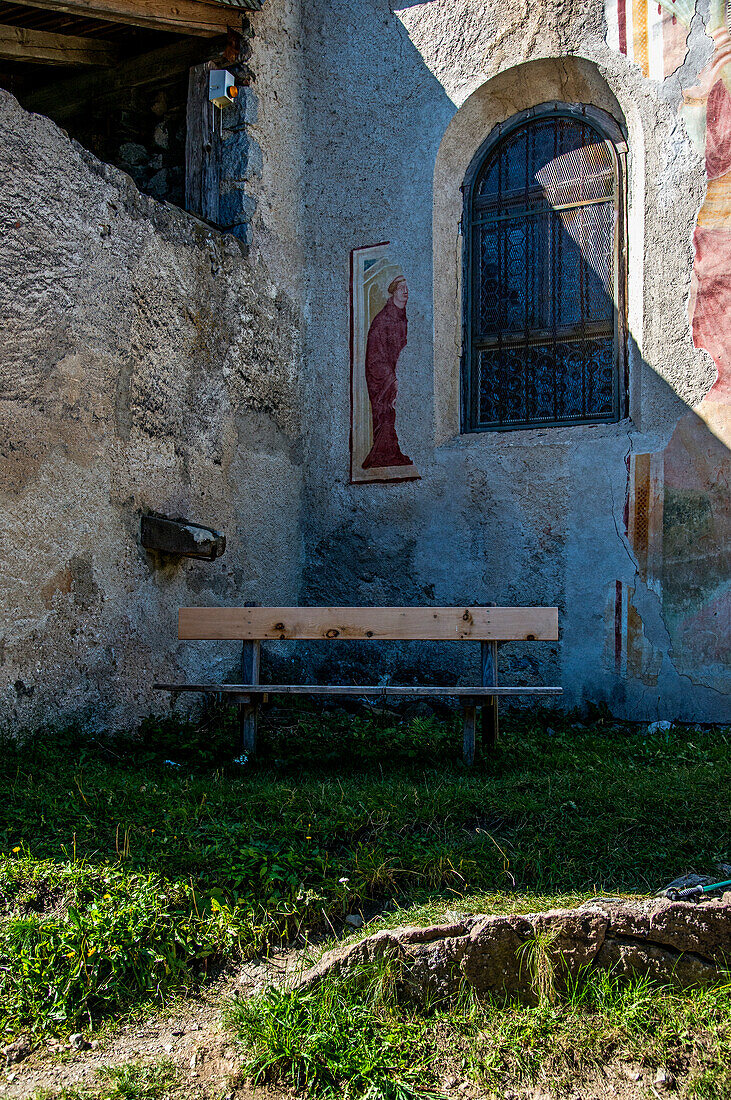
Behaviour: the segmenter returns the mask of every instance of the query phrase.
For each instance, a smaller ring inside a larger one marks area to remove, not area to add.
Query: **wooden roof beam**
[[[117,50],[111,42],[91,37],[83,37],[47,32],[16,25],[0,25],[0,59],[53,65],[84,66],[113,66],[118,58]]]
[[[174,80],[184,74],[194,65],[221,55],[225,46],[225,38],[208,42],[187,38],[142,55],[122,61],[110,70],[101,72],[81,72],[71,77],[40,88],[21,96],[21,103],[27,110],[49,115],[57,122],[63,122],[91,101],[97,104],[117,98],[125,89],[156,85]]]
[[[225,34],[228,27],[240,31],[242,10],[232,6],[200,0],[22,0],[29,6],[89,18],[121,23],[157,30],[209,37]]]

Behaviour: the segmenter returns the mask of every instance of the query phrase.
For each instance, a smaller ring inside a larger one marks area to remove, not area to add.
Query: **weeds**
[[[234,947],[242,931],[227,909],[212,898],[205,906],[189,885],[164,883],[158,874],[134,875],[110,866],[99,870],[83,865],[56,865],[50,861],[36,862],[29,857],[0,864],[0,882],[7,899],[14,899],[8,920],[0,922],[0,1026],[10,1034],[24,1027],[37,1031],[67,1029],[110,1015],[136,1002],[187,988],[193,978],[196,961]],[[34,912],[26,907],[40,896],[33,893],[33,886],[42,886],[41,898],[57,902],[50,913]]]
[[[135,1005],[160,1002],[199,979],[212,965],[343,928],[346,914],[378,915],[379,926],[444,918],[449,911],[519,912],[578,902],[599,890],[649,892],[691,866],[701,871],[729,858],[727,801],[718,795],[731,781],[728,733],[720,730],[669,731],[653,738],[599,716],[590,728],[552,715],[550,737],[537,716],[506,716],[497,756],[468,773],[459,761],[456,720],[296,710],[262,723],[262,760],[256,767],[235,765],[234,727],[230,714],[202,725],[154,719],[133,739],[93,739],[78,732],[5,744],[0,757],[0,972],[0,1023],[7,1037],[30,1027],[39,1035],[94,1025]]]
[[[435,1094],[424,1091],[425,1059],[419,1055],[426,1023],[417,1017],[406,1017],[396,1008],[391,977],[384,967],[351,973],[347,978],[328,982],[314,991],[268,989],[260,996],[237,1006],[230,1017],[249,1055],[244,1071],[257,1084],[270,1081],[283,1082],[323,1100],[356,1100],[365,1096],[370,1100],[414,1100]]]
[[[621,982],[604,971],[586,971],[561,994],[554,985],[552,1002],[547,996],[531,1007],[512,1000],[480,1000],[468,991],[455,1003],[416,1012],[409,1000],[401,1004],[377,968],[367,981],[363,972],[344,978],[330,978],[311,991],[268,991],[236,1008],[232,1018],[247,1057],[246,1071],[258,1082],[281,1081],[323,1100],[342,1095],[351,1099],[388,1100],[392,1095],[407,1098],[439,1093],[440,1075],[447,1069],[467,1077],[484,1089],[502,1094],[507,1080],[528,1087],[540,1082],[556,1089],[603,1071],[602,1067],[629,1063],[641,1066],[640,1076],[649,1081],[660,1066],[682,1082],[679,1095],[696,1100],[726,1100],[731,1066],[731,987],[683,993],[655,987],[649,981]]]
[[[570,985],[565,996],[530,1007],[515,1005],[476,1006],[471,1019],[473,1042],[463,1046],[463,1062],[470,1073],[488,1088],[494,1088],[506,1074],[525,1083],[550,1080],[557,1085],[566,1084],[578,1074],[590,1075],[611,1063],[638,1063],[651,1081],[656,1068],[665,1067],[673,1077],[683,1079],[682,1096],[713,1095],[713,1089],[731,1073],[731,986],[681,993],[655,986],[645,979],[623,982],[605,972],[592,970]]]
[[[531,987],[540,1005],[555,1004],[558,995],[557,980],[558,962],[552,949],[560,933],[556,929],[538,932],[524,944],[520,951],[522,963],[527,963],[531,981]]]

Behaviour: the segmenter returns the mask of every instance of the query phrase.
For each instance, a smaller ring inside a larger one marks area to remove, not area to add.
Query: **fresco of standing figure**
[[[373,446],[362,463],[362,468],[398,466],[411,466],[411,459],[402,453],[395,428],[397,388],[397,361],[407,342],[407,327],[406,306],[408,299],[408,286],[405,278],[401,276],[393,280],[388,288],[389,297],[386,304],[374,318],[368,331],[365,361],[365,375],[371,407],[373,431]]]

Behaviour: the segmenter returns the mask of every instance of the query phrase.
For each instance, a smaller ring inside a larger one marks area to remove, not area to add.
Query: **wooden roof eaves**
[[[69,14],[76,17],[100,20],[181,34],[209,37],[226,33],[227,25],[236,28],[237,22],[245,12],[260,10],[264,0],[23,0],[23,4],[33,8]]]

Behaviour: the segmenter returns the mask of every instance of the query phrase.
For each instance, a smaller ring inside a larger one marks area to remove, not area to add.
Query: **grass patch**
[[[621,982],[606,972],[591,971],[572,986],[565,998],[543,999],[536,1007],[471,1003],[460,1019],[445,1015],[444,1022],[450,1032],[461,1032],[460,1066],[473,1078],[488,1088],[495,1088],[506,1075],[525,1084],[552,1082],[557,1087],[568,1087],[577,1075],[599,1074],[604,1066],[638,1064],[645,1079],[651,1081],[656,1070],[663,1067],[672,1079],[679,1081],[679,1096],[701,1096],[705,1087],[709,1098],[716,1096],[713,1089],[731,1073],[731,987],[681,993],[654,986],[648,981]]]
[[[502,1092],[507,1081],[527,1087],[539,1084],[558,1090],[602,1072],[603,1067],[639,1065],[642,1079],[650,1081],[661,1066],[677,1084],[673,1095],[706,1100],[726,1099],[731,1071],[731,987],[682,994],[641,981],[622,983],[607,973],[592,971],[573,984],[565,996],[542,997],[538,1005],[528,1007],[515,1001],[479,1000],[468,993],[456,1003],[416,1012],[410,1003],[399,1003],[387,972],[376,970],[369,977],[361,973],[326,981],[316,991],[268,991],[235,1009],[232,1018],[247,1056],[246,1072],[258,1083],[282,1082],[321,1100],[342,1096],[352,1100],[411,1100],[423,1095],[440,1095],[444,1069],[487,1090]]]
[[[426,1068],[423,1045],[425,1023],[416,1016],[407,1017],[397,1009],[391,976],[385,967],[367,972],[357,971],[342,980],[330,981],[314,992],[268,990],[255,999],[237,1005],[230,1016],[249,1056],[244,1072],[253,1079],[255,1085],[271,1082],[285,1083],[323,1100],[355,1100],[364,1096],[374,1100],[414,1100],[436,1094],[422,1088]]]
[[[156,719],[130,740],[96,740],[76,730],[4,744],[0,765],[0,1037],[32,1029],[37,1036],[97,1025],[136,1005],[159,1003],[194,983],[217,963],[341,928],[347,913],[378,914],[380,926],[441,919],[450,911],[520,912],[579,902],[597,891],[649,893],[687,868],[711,871],[729,856],[727,790],[731,776],[728,731],[675,729],[654,735],[598,715],[590,725],[551,715],[549,733],[540,715],[506,715],[500,747],[493,758],[468,772],[460,763],[457,719],[408,718],[384,711],[366,718],[341,712],[294,710],[263,722],[261,762],[255,767],[230,764],[236,753],[231,715],[201,726]]]
[[[115,1067],[104,1067],[98,1071],[95,1084],[78,1088],[63,1089],[59,1091],[42,1090],[34,1094],[33,1100],[177,1100],[181,1095],[181,1083],[179,1075],[172,1062],[165,1061],[151,1065],[131,1064]]]
[[[6,902],[6,919],[0,922],[0,1021],[6,1033],[13,1034],[25,1026],[34,1031],[67,1030],[108,1017],[140,1001],[159,999],[161,993],[177,992],[191,985],[196,963],[220,952],[241,953],[241,937],[251,932],[240,919],[232,921],[230,909],[213,899],[196,898],[195,889],[184,883],[170,884],[156,874],[133,874],[113,866],[98,868],[79,863],[58,865],[49,860],[37,861],[27,857],[0,863],[0,881]],[[39,896],[45,901],[55,899],[51,913],[31,911]]]

